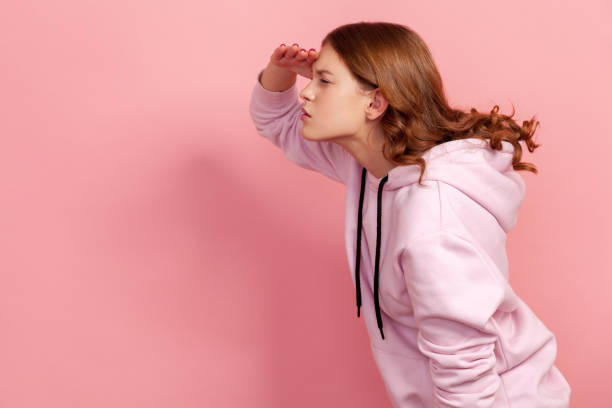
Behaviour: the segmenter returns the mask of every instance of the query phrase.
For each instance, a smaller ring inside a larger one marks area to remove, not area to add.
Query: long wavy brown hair
[[[325,36],[320,46],[330,45],[346,65],[363,90],[368,91],[378,88],[389,104],[380,122],[385,135],[383,154],[386,159],[398,165],[418,164],[421,168],[420,185],[427,165],[421,155],[428,149],[438,144],[457,139],[476,138],[488,141],[492,149],[501,150],[503,139],[514,145],[513,166],[514,170],[526,170],[537,174],[537,168],[531,163],[521,162],[522,150],[519,141],[523,140],[531,153],[540,145],[531,140],[539,123],[534,117],[520,126],[511,118],[515,115],[514,106],[511,116],[499,114],[499,106],[495,105],[489,113],[482,113],[471,107],[469,113],[449,107],[444,91],[442,80],[427,46],[418,34],[404,25],[385,22],[362,22],[339,26]]]

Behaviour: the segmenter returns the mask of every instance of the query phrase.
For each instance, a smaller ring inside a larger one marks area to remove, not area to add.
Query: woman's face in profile
[[[309,113],[310,117],[303,119],[302,135],[305,139],[320,141],[331,140],[336,138],[357,135],[366,123],[365,108],[369,105],[370,99],[365,95],[359,92],[359,85],[345,65],[330,45],[324,45],[321,49],[319,56],[312,64],[312,79],[309,84],[300,91],[299,95],[304,100],[303,107]]]

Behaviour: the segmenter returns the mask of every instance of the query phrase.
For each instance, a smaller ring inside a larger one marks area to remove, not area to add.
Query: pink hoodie
[[[347,186],[345,225],[346,248],[351,275],[356,289],[358,318],[361,304],[373,354],[393,406],[397,408],[441,407],[506,408],[568,408],[571,388],[554,363],[557,351],[556,337],[514,292],[508,281],[508,263],[505,246],[507,233],[514,227],[525,192],[525,183],[511,165],[513,146],[504,140],[501,151],[490,149],[485,142],[474,138],[447,142],[430,148],[423,156],[427,164],[422,186],[417,185],[421,167],[414,165],[396,166],[381,180],[370,174],[344,149],[335,143],[308,141],[301,136],[301,106],[295,85],[282,92],[269,91],[260,84],[261,69],[251,95],[250,114],[258,133],[279,147],[290,161],[304,168],[318,172]]]

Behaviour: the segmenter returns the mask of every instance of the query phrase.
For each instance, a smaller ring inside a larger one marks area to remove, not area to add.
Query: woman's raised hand
[[[270,58],[270,62],[278,67],[287,69],[307,78],[312,79],[312,63],[318,58],[319,54],[316,50],[312,48],[308,51],[300,47],[296,42],[290,47],[282,44],[274,50]]]

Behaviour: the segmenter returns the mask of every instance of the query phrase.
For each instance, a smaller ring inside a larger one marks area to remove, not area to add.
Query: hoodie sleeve
[[[496,393],[501,385],[501,380],[495,369],[494,347],[497,337],[483,329],[505,296],[505,283],[494,274],[493,266],[486,261],[473,244],[463,238],[447,232],[439,231],[419,238],[407,245],[401,256],[402,269],[418,329],[417,344],[420,351],[429,358],[429,367],[434,389],[436,407],[489,408],[494,406]]]
[[[346,185],[349,161],[352,156],[341,146],[329,141],[318,142],[304,139],[301,134],[302,122],[300,118],[302,105],[298,98],[296,84],[286,90],[278,92],[268,90],[261,85],[261,76],[264,70],[262,69],[257,76],[257,81],[252,91],[250,103],[250,114],[258,134],[269,140],[282,150],[287,159],[303,168],[315,171]]]

